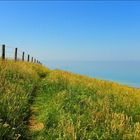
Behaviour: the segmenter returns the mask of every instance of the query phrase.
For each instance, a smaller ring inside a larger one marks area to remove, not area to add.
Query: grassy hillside
[[[53,71],[43,80],[42,87],[39,94],[37,95],[36,100],[34,104],[35,112],[35,116],[39,123],[43,123],[44,127],[40,130],[33,130],[34,135],[33,139],[45,139],[76,140],[85,140],[89,139],[94,140],[122,140],[120,139],[129,140],[140,140],[140,90],[138,89],[131,88],[114,83],[94,79],[57,70]]]
[[[20,62],[15,63],[10,61],[4,64],[0,64],[0,112],[0,137],[11,139],[24,139],[30,136],[30,139],[39,140],[90,140],[88,139],[95,140],[139,140],[140,136],[140,90],[121,85],[111,82],[104,81],[58,70],[51,71],[39,65]],[[28,119],[29,113],[31,115]]]
[[[40,79],[40,77],[45,76],[48,70],[45,68],[36,64],[31,64],[24,62],[18,62],[8,61],[4,62],[0,61],[0,139],[8,140],[13,139],[25,139],[28,135],[28,126],[27,128],[28,117],[30,113],[29,106],[30,108],[30,103],[32,99],[32,97],[35,93],[37,89]]]

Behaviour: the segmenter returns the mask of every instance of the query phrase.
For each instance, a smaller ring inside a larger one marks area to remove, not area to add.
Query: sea
[[[59,69],[72,72],[79,74],[84,75],[95,78],[103,80],[111,81],[115,82],[132,87],[140,88],[140,61],[46,61],[45,64],[48,68],[53,69]]]

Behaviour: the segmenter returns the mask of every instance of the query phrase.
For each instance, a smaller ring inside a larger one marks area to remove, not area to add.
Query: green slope
[[[8,61],[4,63],[0,62],[0,139],[13,139],[54,140],[56,139],[61,140],[119,140],[123,139],[126,140],[139,140],[140,136],[140,90],[138,89],[132,88],[114,83],[95,79],[58,70],[51,71],[40,65],[22,62],[16,62]]]
[[[48,71],[47,69],[41,66],[36,64],[32,64],[24,62],[22,62],[6,61],[4,62],[0,61],[0,139],[4,140],[19,139],[26,139],[28,136],[29,131],[28,128],[28,118],[30,114],[30,106],[32,99],[36,93],[35,93],[38,87],[39,82],[41,78],[39,78],[45,76]]]
[[[115,83],[98,80],[66,72],[60,71],[51,71],[48,75],[42,82],[42,87],[33,104],[33,108],[35,109],[34,114],[36,121],[36,125],[43,124],[41,129],[30,129],[33,135],[33,139],[42,140],[53,140],[57,139],[62,140],[119,140],[123,139],[126,140],[139,140],[140,136],[140,90],[121,85]]]

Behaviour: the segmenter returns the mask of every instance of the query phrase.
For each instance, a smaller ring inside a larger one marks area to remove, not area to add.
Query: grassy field
[[[15,63],[10,61],[0,65],[0,102],[0,138],[2,137],[6,139],[24,139],[26,138],[36,140],[107,140],[140,140],[140,89],[136,89],[110,82],[95,79],[58,70],[51,71],[39,65],[20,62]]]
[[[41,77],[45,76],[48,70],[47,69],[36,64],[31,64],[24,62],[25,63],[21,62],[5,61],[5,62],[0,61],[0,139],[4,140],[19,139],[24,139],[28,137],[29,130],[28,129],[28,118],[30,114],[30,105],[36,91]]]

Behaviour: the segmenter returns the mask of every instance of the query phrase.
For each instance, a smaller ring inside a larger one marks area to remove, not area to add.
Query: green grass
[[[71,73],[58,70],[51,71],[39,65],[29,63],[8,61],[5,63],[0,62],[0,133],[0,139],[17,139],[50,140],[121,140],[140,140],[140,89],[131,88],[123,85],[87,77]]]
[[[44,127],[40,130],[36,131],[32,131],[33,135],[34,135],[33,139],[42,140],[56,140],[54,139],[63,140],[89,140],[87,139],[96,140],[122,140],[120,139],[129,140],[139,140],[140,136],[140,90],[138,89],[131,88],[110,82],[103,81],[74,74],[61,71],[53,71],[42,81],[42,85],[40,93],[37,96],[33,105],[34,108],[36,108],[35,115],[38,122],[44,123]]]
[[[46,74],[47,69],[44,68],[36,64],[31,64],[24,62],[17,62],[9,61],[1,62],[0,60],[0,139],[8,140],[13,139],[24,139],[28,137],[29,132],[27,122],[28,124],[28,118],[30,114],[30,103],[34,95],[39,82],[44,72]]]

